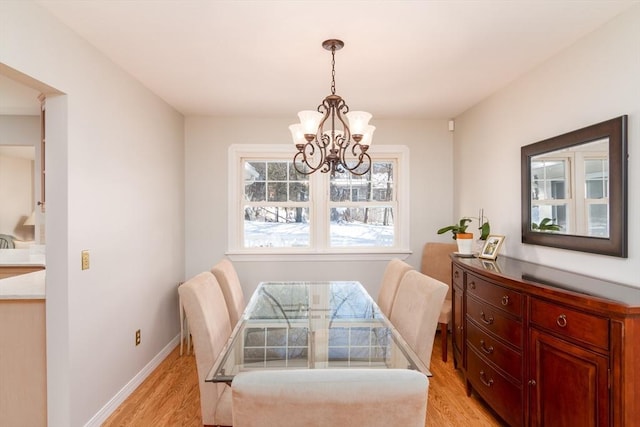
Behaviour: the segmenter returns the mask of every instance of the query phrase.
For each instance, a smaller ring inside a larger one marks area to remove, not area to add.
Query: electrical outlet
[[[86,270],[90,268],[90,262],[89,251],[87,250],[83,250],[81,253],[81,262],[82,270]]]
[[[140,345],[141,341],[141,331],[139,328],[135,333],[135,344],[136,346]]]

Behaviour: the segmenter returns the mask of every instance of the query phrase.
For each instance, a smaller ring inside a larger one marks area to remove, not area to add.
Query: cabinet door
[[[464,341],[463,330],[463,290],[454,285],[452,288],[453,316],[452,339],[454,350],[454,366],[457,368],[460,363],[464,369],[465,366],[462,362],[463,358],[463,345]]]
[[[531,328],[530,345],[531,352],[529,389],[530,395],[530,418],[532,426],[600,427],[609,425],[608,376],[608,358]]]

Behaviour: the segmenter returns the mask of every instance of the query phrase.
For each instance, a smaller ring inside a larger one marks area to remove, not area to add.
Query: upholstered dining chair
[[[205,378],[228,339],[231,333],[231,327],[224,297],[215,277],[211,272],[207,271],[199,274],[180,285],[178,289],[189,324],[189,328],[192,338],[197,368],[202,418],[204,426],[232,426],[231,397],[231,391],[229,385],[205,382]]]
[[[323,369],[262,370],[241,372],[232,381],[232,406],[234,427],[319,427],[332,426],[373,427],[382,426],[425,427],[429,379],[421,372],[405,369],[348,369]]]
[[[448,285],[449,289],[442,307],[438,321],[440,329],[441,336],[442,358],[443,362],[447,362],[448,325],[452,323],[452,312],[451,271],[452,265],[450,255],[453,252],[457,251],[457,245],[454,243],[449,243],[427,242],[423,248],[420,271],[424,274],[434,278]]]
[[[222,290],[229,314],[232,330],[243,314],[246,304],[240,281],[236,271],[231,261],[225,258],[216,264],[211,271],[215,276]]]
[[[0,234],[0,249],[13,249],[15,246],[13,238],[11,236],[4,234]]]
[[[413,267],[400,259],[395,258],[390,260],[383,274],[382,280],[379,293],[377,300],[377,304],[383,313],[388,318],[390,318],[392,307],[400,281],[406,272],[413,269]]]
[[[431,277],[425,275],[415,270],[411,270],[404,275],[399,285],[390,318],[391,322],[422,361],[428,369],[429,366],[440,312],[448,290],[447,285]]]

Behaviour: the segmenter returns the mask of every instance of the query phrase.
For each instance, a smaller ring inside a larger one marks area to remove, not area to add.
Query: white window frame
[[[405,145],[372,145],[369,152],[373,160],[393,159],[396,163],[396,181],[394,185],[397,207],[394,220],[396,246],[391,247],[343,248],[331,248],[326,241],[329,223],[325,220],[329,214],[329,176],[325,173],[317,172],[310,175],[309,179],[312,204],[310,210],[310,216],[315,219],[311,232],[309,248],[243,248],[242,222],[238,213],[242,205],[243,186],[242,163],[244,158],[255,158],[279,160],[292,158],[296,151],[292,144],[232,144],[228,151],[228,249],[226,253],[232,260],[245,261],[301,261],[322,259],[327,261],[350,260],[388,260],[395,257],[407,257],[411,252],[409,246],[410,241],[409,150]]]

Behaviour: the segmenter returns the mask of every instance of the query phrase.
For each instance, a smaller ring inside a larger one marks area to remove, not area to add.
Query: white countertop
[[[40,271],[18,275],[0,280],[0,300],[17,299],[45,299],[45,269]],[[33,245],[26,249],[4,249],[0,250],[0,266],[25,267],[32,266],[41,267],[45,267],[45,245]]]
[[[0,250],[0,266],[45,266],[45,255],[43,246],[35,245],[28,249],[4,249]]]
[[[45,299],[45,280],[46,270],[41,270],[35,272],[23,274],[3,279],[0,280],[0,300],[17,299]]]

